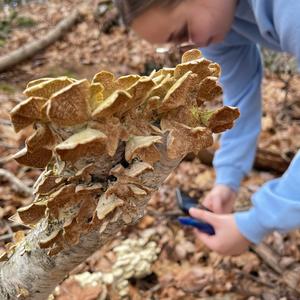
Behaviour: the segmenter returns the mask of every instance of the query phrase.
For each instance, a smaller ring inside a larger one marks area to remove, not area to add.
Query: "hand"
[[[215,235],[211,236],[201,232],[199,230],[195,230],[196,236],[209,248],[223,255],[238,255],[246,251],[249,247],[250,243],[239,231],[235,222],[233,214],[219,215],[195,208],[191,208],[189,211],[190,215],[195,218],[200,219],[210,224],[214,227],[215,231]]]
[[[214,212],[220,214],[227,214],[232,212],[234,207],[234,203],[237,196],[237,193],[234,191],[229,187],[225,185],[216,185],[208,194],[205,198],[202,204]]]

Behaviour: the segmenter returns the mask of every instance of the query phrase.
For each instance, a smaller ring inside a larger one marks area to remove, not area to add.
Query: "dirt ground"
[[[127,228],[110,243],[98,251],[84,263],[77,267],[71,274],[77,274],[87,271],[91,273],[109,271],[116,258],[113,248],[126,238],[138,239],[149,233],[160,249],[157,260],[153,264],[150,272],[145,278],[130,278],[130,299],[263,299],[267,300],[280,299],[300,299],[300,230],[284,234],[276,232],[266,238],[261,246],[252,246],[250,251],[238,257],[222,257],[209,250],[195,238],[191,230],[181,227],[176,221],[172,213],[176,211],[175,188],[180,187],[186,192],[200,201],[214,185],[214,171],[212,167],[200,161],[198,157],[191,157],[181,163],[151,200],[145,216],[137,226]],[[94,74],[101,70],[109,70],[117,75],[134,73],[145,74],[156,68],[163,66],[171,66],[178,62],[180,55],[179,50],[168,46],[150,45],[120,25],[112,8],[94,0],[82,6],[83,19],[59,40],[27,61],[0,74],[0,171],[5,170],[10,172],[30,188],[42,171],[19,165],[10,157],[22,148],[32,129],[28,128],[16,134],[10,124],[9,111],[25,97],[21,93],[28,81],[42,77],[68,76],[91,79]],[[236,205],[236,210],[245,210],[251,206],[250,196],[265,182],[282,174],[297,151],[300,147],[300,75],[285,73],[280,76],[267,68],[263,86],[263,106],[262,131],[258,145],[257,169],[253,170],[243,182]],[[7,20],[9,27],[4,33],[0,31],[0,57],[23,45],[42,36],[78,6],[83,4],[79,1],[56,0],[32,2],[16,7],[17,16],[8,22],[11,10],[3,10],[0,14],[0,19]],[[14,238],[15,231],[28,229],[20,225],[11,222],[7,219],[15,213],[17,208],[30,204],[32,198],[26,192],[7,181],[0,173],[0,249]],[[83,286],[71,276],[65,280],[56,289],[52,298],[62,300],[103,299],[103,286]],[[119,299],[111,287],[108,288],[107,299]],[[22,18],[27,21],[26,26],[20,24]],[[211,154],[217,148],[217,144],[209,150]]]

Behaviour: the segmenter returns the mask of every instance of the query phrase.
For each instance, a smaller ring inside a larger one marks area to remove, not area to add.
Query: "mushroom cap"
[[[167,76],[162,75],[160,76],[161,78],[160,82],[156,82],[156,80],[155,80],[157,77],[152,80],[157,84],[151,89],[151,91],[148,97],[150,98],[158,96],[161,100],[165,97],[170,88],[175,84],[176,80],[169,74],[165,75]]]
[[[182,55],[182,59],[181,62],[184,63],[191,61],[200,59],[202,55],[201,51],[198,49],[192,49],[187,51]]]
[[[118,89],[126,90],[127,89],[136,83],[141,77],[138,75],[125,75],[127,76],[122,76],[117,79],[117,83]]]
[[[131,96],[131,99],[126,103],[126,107],[121,111],[121,115],[128,111],[136,108],[142,104],[147,98],[149,95],[151,90],[155,85],[155,84],[151,78],[147,77],[142,77],[137,81],[130,87],[126,90]]]
[[[92,84],[96,83],[100,83],[104,88],[104,92],[103,93],[104,99],[105,99],[111,95],[117,88],[115,82],[115,78],[114,74],[111,73],[106,71],[102,71],[98,73],[93,77]]]
[[[176,81],[174,85],[169,89],[162,102],[159,108],[159,112],[166,112],[170,110],[174,109],[185,104],[187,100],[186,96],[191,88],[193,83],[194,83],[195,75],[193,75],[191,71],[189,71]]]
[[[149,77],[153,79],[155,82],[155,78],[156,78],[162,75],[163,77],[161,78],[163,78],[168,75],[174,76],[174,74],[175,68],[163,68],[157,71],[154,70],[152,75],[151,73]]]
[[[50,150],[54,147],[55,141],[55,137],[47,124],[40,123],[36,123],[37,129],[31,136],[27,138],[25,142],[29,151],[32,152],[36,151],[37,149],[44,148]]]
[[[40,240],[39,243],[40,248],[44,249],[47,248],[48,248],[54,245],[57,240],[61,239],[62,234],[62,230],[60,229],[56,229],[58,230],[53,231],[50,235]]]
[[[47,99],[39,97],[31,97],[23,101],[13,108],[10,113],[10,116],[15,132],[19,132],[21,129],[25,128],[33,123],[37,120],[41,120],[42,119],[42,115],[41,110],[44,104],[46,103]]]
[[[71,126],[80,124],[85,122],[89,120],[90,114],[89,100],[90,98],[90,83],[85,79],[83,80],[77,81],[71,84],[51,95],[50,99],[47,103],[47,107],[46,111],[50,121],[55,124],[62,127],[67,126]]]
[[[103,92],[104,94],[104,86],[100,83],[92,83],[90,86],[90,93],[89,104],[92,112],[93,111],[94,111],[97,106],[103,101],[104,97]]]
[[[106,149],[108,154],[112,157],[114,156],[120,143],[121,135],[124,129],[122,127],[121,123],[119,119],[114,117],[112,117],[107,120],[105,119],[104,118],[103,122],[97,122],[93,121],[89,122],[88,126],[91,128],[99,130],[104,133],[107,137]]]
[[[222,87],[217,83],[218,77],[208,76],[201,81],[199,85],[199,91],[197,96],[197,100],[199,107],[203,101],[211,101],[215,99],[217,97],[222,95]]]
[[[30,167],[43,168],[47,166],[52,157],[52,151],[44,148],[39,148],[32,152],[28,151],[27,147],[26,147],[17,152],[13,157],[17,162],[23,165],[30,166]]]
[[[30,137],[25,140],[26,145],[27,146],[14,155],[14,159],[19,163],[28,166],[39,168],[44,168],[48,164],[52,157],[52,149],[55,143],[55,138],[52,132],[47,125],[37,123],[38,128]]]
[[[211,130],[205,127],[195,127],[195,128],[187,126],[184,124],[171,120],[163,119],[161,122],[162,129],[166,131],[170,131],[167,141],[167,154],[170,159],[176,159],[181,158],[187,154],[191,152],[197,153],[201,150],[210,146],[213,144],[213,139]],[[184,137],[184,142],[182,142],[182,137]]]
[[[69,161],[73,163],[82,157],[95,157],[100,156],[107,151],[106,150],[107,137],[105,134],[98,130],[90,128],[86,128],[86,129],[74,134],[66,140],[55,147],[55,151],[59,156],[61,160],[65,161]]]
[[[115,195],[114,194],[106,195],[106,193],[102,194],[98,202],[98,204],[96,209],[97,217],[99,220],[103,220],[107,215],[113,211],[118,207],[123,205],[124,203],[124,201]]]
[[[240,115],[238,108],[226,106],[225,106],[221,108],[220,108],[213,112],[211,114],[207,121],[207,127],[211,129],[213,133],[219,133],[232,128],[234,124],[234,122]]]
[[[37,223],[44,215],[46,210],[46,205],[44,202],[41,202],[37,203],[33,203],[25,207],[19,208],[17,213],[21,221],[25,224],[29,225],[33,225]]]
[[[24,94],[29,97],[33,96],[38,97],[40,97],[48,99],[53,94],[74,82],[74,80],[64,76],[64,77],[53,78],[49,79],[46,78],[38,80],[32,81],[28,84],[26,90],[25,88]]]
[[[183,76],[186,72],[191,71],[196,74],[198,75],[200,81],[204,79],[204,78],[208,76],[212,76],[219,77],[220,75],[220,66],[217,64],[215,64],[208,60],[202,57],[202,58],[195,60],[182,63],[177,65],[175,69],[174,74],[175,78],[177,79]]]
[[[101,71],[95,75],[92,81],[92,83],[100,83],[103,85],[104,89],[103,95],[105,100],[108,97],[113,93],[118,90],[125,90],[127,89],[140,79],[140,75],[131,75],[121,76],[120,78],[116,79],[114,75],[112,73],[105,71]]]
[[[141,159],[143,161],[148,163],[152,165],[154,163],[159,160],[160,160],[160,154],[156,147],[155,148],[155,144],[162,143],[162,137],[160,136],[132,136],[134,137],[130,137],[130,138],[126,144],[125,153],[125,157],[128,162],[130,162],[133,158],[137,157]]]
[[[48,80],[52,80],[55,78],[51,77],[44,77],[46,78],[41,78],[30,81],[26,86],[26,90],[27,89],[35,85],[37,85],[43,82],[50,81]]]
[[[124,174],[130,177],[137,177],[147,172],[154,171],[154,168],[149,164],[145,162],[139,162],[135,161],[130,167],[130,168],[125,170]]]
[[[97,169],[97,165],[93,164],[95,163],[90,163],[83,168],[76,172],[77,173],[73,176],[71,176],[66,180],[69,182],[77,182],[82,181],[88,184],[91,180],[91,174],[95,173],[95,172]]]
[[[34,194],[45,195],[49,194],[50,193],[54,190],[55,190],[62,185],[64,181],[62,177],[53,175],[49,175],[44,177],[43,177],[37,186],[35,186],[34,190]]]
[[[93,111],[92,116],[93,120],[96,120],[110,117],[114,115],[115,113],[119,112],[121,107],[125,107],[126,104],[131,98],[130,94],[124,91],[123,91],[117,90],[119,91],[114,92],[107,98],[99,104],[97,108]]]

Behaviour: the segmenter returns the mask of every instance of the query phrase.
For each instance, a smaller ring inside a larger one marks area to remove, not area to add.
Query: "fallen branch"
[[[10,121],[9,120],[1,119],[0,120],[0,125],[8,126],[12,126]]]
[[[11,154],[2,158],[0,158],[0,165],[3,165],[13,160],[14,158],[14,154]]]
[[[0,57],[0,73],[7,69],[33,56],[38,52],[47,47],[57,40],[79,19],[81,15],[79,10],[75,9],[74,11],[69,14],[66,18],[61,21],[51,30],[45,36],[38,40],[30,43],[26,44],[18,49],[9,53],[9,54]]]
[[[16,146],[10,145],[4,142],[0,141],[0,147],[2,147],[8,149],[16,149]]]
[[[28,187],[19,179],[13,174],[10,172],[4,169],[0,169],[0,182],[3,181],[7,181],[12,185],[12,189],[17,193],[26,197],[31,196],[32,194],[32,190]]]
[[[7,242],[12,240],[13,236],[13,233],[7,233],[9,234],[1,235],[0,238],[1,243],[3,241]]]
[[[280,173],[284,173],[287,168],[288,168],[290,161],[288,161],[282,157],[278,154],[268,150],[260,148],[258,148],[256,154],[254,165],[255,168],[257,169],[270,171],[274,171]],[[191,155],[189,154],[186,158],[186,160],[191,160],[196,157],[198,157],[202,163],[206,164],[207,165],[212,165],[213,158],[216,150],[214,149],[206,149],[202,151],[197,155]]]
[[[255,159],[254,167],[258,169],[271,171],[275,171],[279,173],[284,173],[287,169],[291,161],[291,159],[289,160],[285,159],[279,154],[275,152],[274,152],[267,149],[259,148],[258,147]]]

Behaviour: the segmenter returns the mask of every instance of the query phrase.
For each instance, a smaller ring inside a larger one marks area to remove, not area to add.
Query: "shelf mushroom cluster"
[[[213,144],[212,134],[230,129],[239,115],[238,108],[222,107],[213,111],[206,110],[206,103],[221,95],[222,90],[218,83],[220,72],[220,66],[204,58],[199,50],[193,49],[183,55],[181,63],[174,68],[164,68],[153,72],[148,76],[129,75],[117,78],[106,70],[96,74],[91,82],[85,79],[77,80],[66,77],[38,79],[30,82],[24,92],[28,98],[17,105],[11,112],[11,120],[16,132],[32,124],[35,132],[25,140],[26,147],[15,154],[15,159],[21,164],[44,169],[34,186],[34,199],[32,204],[19,210],[14,218],[34,228],[42,220],[47,220],[44,232],[44,237],[39,243],[40,247],[48,249],[48,255],[55,255],[63,249],[77,243],[81,235],[95,229],[103,233],[108,224],[117,221],[119,225],[132,223],[141,217],[139,207],[142,199],[149,199],[152,192],[158,188],[163,178],[158,172],[164,159],[180,161],[188,152],[197,152]]]

